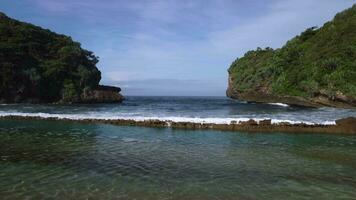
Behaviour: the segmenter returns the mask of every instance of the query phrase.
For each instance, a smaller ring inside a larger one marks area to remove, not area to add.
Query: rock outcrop
[[[6,116],[0,116],[0,120],[39,120],[62,121],[74,121],[86,123],[102,123],[115,125],[132,126],[139,126],[161,128],[193,129],[207,129],[229,131],[258,132],[270,132],[274,133],[278,132],[291,133],[295,134],[298,133],[311,133],[344,134],[349,134],[356,135],[356,118],[353,117],[341,119],[336,121],[336,125],[331,125],[313,124],[313,125],[301,123],[295,124],[291,124],[287,122],[282,122],[274,124],[270,120],[256,121],[252,119],[238,123],[233,121],[229,124],[198,123],[192,122],[176,122],[168,120],[155,120],[157,119],[139,121],[131,119],[73,119],[53,117],[48,118],[32,116],[23,116],[10,115]]]
[[[306,97],[291,96],[283,95],[276,95],[269,91],[271,90],[265,89],[268,87],[261,87],[256,89],[252,91],[242,91],[235,87],[233,83],[233,78],[230,74],[229,77],[228,87],[225,94],[229,97],[233,99],[237,99],[243,101],[258,103],[282,103],[290,105],[302,106],[309,107],[328,107],[351,108],[356,107],[356,98],[342,94],[341,92],[337,92],[334,96],[331,97],[321,91],[313,96],[308,98]]]
[[[119,87],[107,86],[100,85],[99,87],[93,90],[86,91],[85,90],[81,96],[80,101],[80,103],[119,103],[123,101],[125,99],[124,98],[120,93],[121,89]]]
[[[314,27],[309,28],[299,35],[287,42],[283,47],[278,49],[266,48],[258,48],[254,51],[249,51],[242,57],[235,60],[231,65],[229,69],[229,76],[227,92],[227,96],[232,98],[250,102],[275,103],[284,103],[294,105],[318,107],[324,106],[350,108],[351,107],[356,107],[356,18],[356,4],[350,8],[336,15],[332,21],[325,23],[323,27],[319,28]]]
[[[121,88],[98,85],[101,79],[101,73],[96,65],[99,61],[97,56],[92,52],[82,48],[79,42],[73,41],[71,37],[53,32],[31,24],[12,19],[0,12],[0,103],[97,103],[120,102],[124,99],[119,93]]]

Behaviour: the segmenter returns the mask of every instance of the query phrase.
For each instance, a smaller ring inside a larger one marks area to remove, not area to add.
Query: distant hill
[[[312,27],[307,29],[299,35],[287,42],[282,48],[274,50],[270,48],[263,49],[259,48],[257,50],[248,52],[241,58],[235,60],[229,68],[229,86],[227,90],[227,96],[233,98],[247,101],[262,102],[280,102],[284,103],[309,106],[356,107],[356,4],[350,8],[342,12],[337,14],[333,20],[324,24],[321,28]]]
[[[121,90],[117,87],[112,91],[118,94],[111,93],[112,97],[108,97],[108,87],[99,86],[99,82],[101,78],[101,74],[96,65],[99,59],[91,52],[81,48],[81,44],[72,40],[70,37],[58,34],[43,28],[9,18],[5,14],[0,12],[0,102],[10,103],[17,102],[28,102],[32,103],[47,102],[88,102],[115,101],[122,101],[122,96],[117,92]],[[100,99],[100,92],[104,87],[106,98]],[[97,99],[89,95],[92,94],[99,95]]]

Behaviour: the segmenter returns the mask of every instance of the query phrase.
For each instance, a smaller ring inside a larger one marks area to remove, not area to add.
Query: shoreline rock
[[[287,122],[272,124],[269,119],[258,122],[252,119],[248,121],[236,123],[224,124],[201,123],[187,122],[176,122],[168,120],[164,121],[158,120],[151,120],[137,121],[129,119],[75,119],[50,117],[50,118],[27,116],[20,116],[11,115],[7,116],[0,116],[0,120],[35,120],[58,121],[64,121],[84,123],[98,123],[125,126],[136,126],[147,127],[162,128],[185,129],[202,129],[213,130],[230,131],[253,132],[263,132],[267,133],[271,132],[292,133],[314,133],[337,134],[356,134],[356,117],[350,117],[337,120],[335,125],[327,125],[319,124],[311,125],[302,123],[296,124],[291,124]]]
[[[234,86],[233,79],[229,73],[228,87],[226,91],[226,96],[230,98],[239,100],[244,101],[258,103],[281,103],[291,105],[309,107],[325,107],[348,108],[356,108],[356,99],[351,97],[346,96],[341,93],[337,93],[333,98],[329,98],[323,91],[321,91],[313,97],[307,98],[300,97],[294,96],[280,96],[274,95],[264,88],[261,88],[261,90],[250,91],[246,92],[237,90]]]
[[[81,96],[80,101],[76,103],[121,103],[124,99],[124,97],[120,94],[121,88],[112,86],[109,86],[99,85],[97,89],[92,90],[88,91],[84,91],[82,95]]]

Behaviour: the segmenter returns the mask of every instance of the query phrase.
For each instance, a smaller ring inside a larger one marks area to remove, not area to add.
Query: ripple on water
[[[15,121],[0,121],[0,193],[3,197],[16,198],[96,198],[101,199],[121,197],[131,199],[137,198],[156,199],[255,199],[312,198],[333,199],[339,197],[350,198],[355,196],[356,137],[336,135],[250,134],[200,130],[196,131],[112,126],[57,122]]]

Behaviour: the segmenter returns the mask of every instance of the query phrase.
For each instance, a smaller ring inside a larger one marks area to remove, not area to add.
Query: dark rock
[[[315,93],[314,96],[306,98],[307,97],[277,95],[272,94],[267,90],[263,87],[256,90],[250,91],[240,91],[236,89],[232,82],[231,76],[229,79],[228,88],[226,92],[227,96],[233,99],[237,99],[243,101],[259,103],[282,103],[290,105],[309,107],[322,107],[326,106],[330,107],[349,108],[356,107],[356,98],[344,95],[344,94],[338,91],[335,95],[331,98],[322,92]]]
[[[83,93],[81,96],[80,101],[77,103],[118,103],[123,101],[124,99],[124,97],[119,93],[121,90],[120,88],[111,86],[99,86],[97,89],[85,91]]]
[[[241,125],[250,126],[257,126],[258,124],[255,120],[251,119],[250,120],[243,122],[238,123]]]
[[[99,85],[97,88],[97,90],[104,91],[111,91],[119,93],[121,90],[121,88],[120,87],[110,86],[103,85]]]
[[[140,121],[121,119],[113,120],[91,119],[81,119],[77,120],[73,119],[55,118],[57,117],[49,118],[45,118],[33,116],[0,116],[0,119],[23,120],[36,120],[71,121],[76,121],[86,123],[102,123],[118,125],[133,126],[164,127],[178,128],[187,129],[210,129],[232,131],[260,132],[275,132],[302,133],[324,133],[347,134],[356,134],[356,129],[355,124],[356,118],[352,117],[339,120],[337,120],[337,125],[310,125],[301,123],[299,124],[282,123],[267,125],[268,121],[265,121],[266,125],[258,125],[256,121],[251,120],[237,124],[212,124],[208,123],[206,124],[186,122],[175,122],[169,121],[169,126],[166,121],[152,120]]]
[[[347,117],[349,118],[345,118],[337,120],[336,121],[337,126],[341,126],[353,128],[356,128],[356,118],[354,117]]]
[[[268,125],[266,126],[271,125],[271,119],[268,119],[264,120],[259,121],[259,123],[257,124],[264,126]]]

